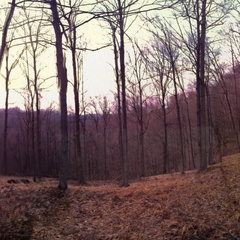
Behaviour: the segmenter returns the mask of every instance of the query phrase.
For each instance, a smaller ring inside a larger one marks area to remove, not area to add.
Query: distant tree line
[[[178,93],[178,106],[181,112],[182,139],[179,134],[178,111],[174,94],[166,100],[166,119],[164,119],[163,109],[160,100],[156,97],[148,96],[141,109],[144,139],[144,158],[142,159],[141,127],[139,123],[140,108],[138,99],[133,93],[128,95],[128,116],[129,162],[129,177],[133,178],[173,172],[182,171],[181,142],[183,140],[184,170],[197,169],[200,164],[199,160],[196,109],[196,92],[192,87],[183,92]],[[32,133],[36,134],[36,125],[34,129],[32,117],[36,118],[36,112],[32,113],[30,107],[25,110],[17,108],[10,108],[8,117],[7,174],[14,175],[32,175],[38,177],[58,177],[59,165],[59,158],[61,154],[61,135],[59,127],[60,112],[50,107],[45,110],[41,110],[41,162],[36,163],[37,148],[32,146],[37,144],[37,138],[32,142]],[[80,139],[81,145],[82,165],[86,181],[91,180],[120,180],[122,171],[121,164],[121,154],[119,145],[117,101],[109,102],[106,97],[95,97],[86,103],[85,113],[80,116]],[[212,83],[208,88],[210,99],[211,118],[208,119],[209,123],[206,130],[208,134],[207,145],[208,164],[219,162],[223,156],[230,152],[234,153],[239,151],[235,136],[240,131],[238,107],[235,103],[235,78],[232,71],[225,74],[221,81]],[[75,116],[74,112],[69,111],[68,118],[68,141],[69,147],[68,156],[69,160],[68,167],[68,174],[70,178],[78,180],[79,172],[75,144]],[[3,132],[5,110],[1,109],[0,114],[1,132]],[[240,76],[240,67],[236,65],[235,74],[236,78]],[[164,153],[167,140],[167,158]],[[237,129],[233,129],[233,120],[237,125]],[[231,107],[232,117],[230,115],[228,103]],[[167,130],[167,139],[165,137],[165,126]],[[3,147],[1,138],[1,153]],[[228,91],[228,98],[225,97]]]

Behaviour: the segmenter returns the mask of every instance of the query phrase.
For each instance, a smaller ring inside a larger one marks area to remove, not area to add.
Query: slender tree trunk
[[[36,134],[37,152],[36,156],[37,170],[37,175],[40,179],[42,176],[42,152],[41,129],[41,115],[39,99],[39,94],[37,89],[36,91]]]
[[[122,186],[126,187],[129,186],[128,179],[128,139],[127,118],[127,112],[126,91],[126,86],[125,65],[125,52],[124,31],[124,24],[123,7],[121,1],[122,0],[118,0],[119,14],[119,18],[120,38],[120,47],[119,51],[120,57],[120,70],[121,74],[122,92],[122,121],[122,126],[123,152],[123,160],[122,158],[123,166],[123,173]]]
[[[197,24],[198,30],[198,35],[197,58],[197,94],[198,124],[199,146],[200,162],[199,171],[203,171],[207,168],[206,139],[206,102],[205,95],[206,97],[205,76],[205,53],[206,31],[206,4],[207,0],[203,0],[202,2],[201,11],[200,8],[198,0],[197,2],[197,6],[198,10],[197,10],[199,15],[197,19],[198,20]]]
[[[233,106],[232,105],[230,102],[230,100],[228,88],[224,78],[224,75],[221,73],[220,72],[219,76],[221,80],[220,84],[223,90],[224,95],[227,103],[227,106],[228,108],[231,121],[231,123],[235,137],[236,145],[239,152],[240,150],[239,133],[234,118]],[[236,86],[235,87],[236,89]]]
[[[61,114],[60,118],[61,140],[61,148],[59,180],[59,184],[58,188],[61,190],[67,190],[67,180],[68,150],[68,130],[67,107],[67,72],[66,67],[64,63],[63,49],[62,38],[63,34],[60,28],[60,19],[58,13],[57,4],[56,0],[52,0],[49,2],[51,8],[53,20],[52,22],[55,33],[56,41],[55,45],[56,47],[57,70],[58,75],[58,79],[60,87],[60,108]]]
[[[236,70],[236,68],[234,56],[234,51],[232,43],[232,40],[231,43],[231,54],[232,68],[234,80],[235,97],[235,107],[237,119],[237,129],[238,135],[239,137],[240,125],[240,115],[239,98],[239,87],[237,75]]]
[[[35,147],[35,121],[34,104],[34,99],[32,95],[31,98],[31,148],[32,154],[33,170],[33,181],[36,182],[37,168],[36,160]]]
[[[165,102],[165,98],[162,98],[163,104],[162,103],[163,117],[164,134],[163,149],[163,174],[166,174],[169,170],[168,153],[168,135],[167,120],[167,116]]]
[[[108,101],[107,97],[104,97],[103,100],[103,105],[101,105],[102,114],[103,122],[103,136],[104,140],[103,144],[104,156],[103,155],[104,161],[104,178],[107,179],[109,178],[108,160],[107,147],[107,143],[108,129],[109,117],[110,111],[108,107]]]
[[[234,119],[232,108],[232,106],[229,99],[228,93],[227,86],[224,86],[225,90],[224,88],[224,93],[227,103],[227,104],[229,111],[231,121],[233,130],[234,131],[235,139],[238,151],[240,152],[240,145],[238,133],[236,125]],[[224,79],[221,80],[224,82],[225,85]]]
[[[104,178],[107,179],[109,178],[108,164],[106,163],[108,162],[107,159],[107,129],[105,119],[104,122],[104,130],[103,134],[104,140]]]
[[[9,90],[9,80],[10,74],[8,64],[8,60],[9,50],[7,47],[6,62],[6,71],[5,88],[6,95],[5,100],[5,107],[4,124],[4,128],[3,145],[3,157],[4,175],[7,175],[8,173],[8,167],[7,150],[7,145],[8,127],[8,108]]]
[[[29,111],[29,121],[30,137],[31,141],[29,142],[28,143],[31,149],[31,159],[33,166],[32,165],[33,171],[33,181],[36,182],[37,168],[36,160],[35,141],[35,121],[34,102],[34,97],[35,99],[34,93],[31,88],[30,69],[29,71],[30,62],[28,57],[28,53],[26,53],[26,64],[27,62],[26,71],[27,87],[29,95],[27,109],[26,107],[26,112]],[[36,80],[35,78],[34,81]]]
[[[177,87],[176,74],[175,63],[173,59],[171,59],[171,63],[172,67],[173,75],[174,89],[175,93],[174,95],[176,104],[177,112],[177,118],[179,130],[180,141],[181,155],[181,173],[184,174],[185,170],[185,161],[184,148],[183,141],[184,141],[183,137],[182,124],[181,119],[180,108],[178,98],[178,92]]]
[[[167,119],[166,102],[166,88],[164,84],[164,76],[162,72],[159,72],[160,79],[161,97],[161,105],[163,117],[163,126],[164,132],[163,149],[163,174],[166,174],[169,170],[169,165],[168,148],[168,132]],[[168,75],[167,78],[169,77]]]
[[[78,179],[80,184],[84,184],[85,182],[84,172],[83,165],[81,149],[80,126],[80,113],[79,94],[79,82],[77,74],[77,69],[76,50],[76,28],[77,27],[73,26],[73,37],[71,40],[71,46],[72,60],[73,68],[74,86],[74,90],[75,110],[75,148],[77,161],[77,165]]]
[[[208,163],[209,165],[212,164],[213,156],[213,145],[212,128],[213,124],[212,123],[212,117],[211,102],[211,98],[208,87],[206,89],[207,106],[207,111],[208,127],[208,153],[209,151],[208,156]]]
[[[81,87],[81,102],[83,111],[82,122],[81,120],[82,128],[83,139],[82,144],[83,144],[82,149],[82,159],[83,169],[85,169],[85,171],[89,173],[89,175],[88,177],[90,177],[90,163],[89,158],[87,163],[86,158],[87,160],[86,153],[86,119],[87,121],[86,112],[85,102],[84,91],[84,81],[82,76]],[[85,174],[84,176],[85,182],[87,176]],[[81,66],[82,68],[82,65]]]
[[[8,116],[8,103],[9,91],[8,87],[9,81],[9,75],[7,72],[6,79],[6,90],[5,107],[5,111],[4,128],[3,147],[3,160],[4,170],[4,174],[7,174],[8,170],[7,161],[7,138],[8,132],[7,128]],[[8,31],[12,18],[13,17],[16,4],[16,0],[12,0],[11,5],[11,7],[7,17],[3,28],[1,44],[0,53],[0,69],[1,69],[4,53],[7,47],[7,35]]]
[[[140,99],[140,117],[139,121],[140,129],[139,137],[140,143],[139,141],[140,147],[140,177],[144,177],[145,175],[145,153],[144,138],[144,134],[143,117],[143,96],[142,90],[141,81],[138,81],[139,95]]]
[[[7,40],[7,35],[10,23],[11,23],[12,17],[13,17],[16,4],[16,0],[12,0],[11,5],[11,7],[7,17],[3,28],[2,37],[0,52],[0,70],[1,68],[1,67],[3,59],[4,53],[6,48]]]
[[[182,94],[183,92],[184,100],[186,105],[186,109],[187,119],[189,131],[189,137],[191,153],[191,162],[190,160],[189,164],[190,169],[191,167],[190,168],[191,164],[194,170],[196,167],[194,153],[193,142],[193,138],[192,127],[190,115],[189,108],[188,100],[184,89],[182,85],[183,84],[180,84],[181,88]],[[178,82],[180,83],[180,81]]]
[[[36,152],[35,157],[36,155],[35,162],[35,175],[40,178],[42,173],[41,173],[42,171],[41,166],[42,168],[41,160],[42,156],[41,143],[41,129],[40,110],[40,104],[38,86],[38,77],[37,62],[37,58],[36,54],[37,48],[34,48],[32,45],[33,53],[33,61],[34,79],[34,89],[36,97],[35,107],[36,109]],[[35,132],[35,127],[34,130]]]
[[[115,70],[117,89],[117,94],[118,112],[118,116],[119,134],[119,148],[120,158],[122,161],[123,157],[123,142],[122,125],[122,115],[121,98],[120,80],[119,72],[118,55],[117,44],[116,33],[116,29],[114,29],[111,25],[113,33],[112,31],[112,33],[114,48],[114,54]]]

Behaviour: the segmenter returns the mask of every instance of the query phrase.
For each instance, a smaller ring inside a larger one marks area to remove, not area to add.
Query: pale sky
[[[83,74],[86,93],[86,98],[93,97],[99,95],[105,95],[112,99],[112,91],[116,91],[116,86],[114,72],[113,70],[114,58],[112,47],[108,47],[104,49],[96,51],[89,51],[84,54],[84,59],[83,66],[84,70]],[[84,38],[87,42],[87,47],[92,49],[100,47],[110,42],[112,37],[108,35],[109,31],[105,27],[101,27],[98,22],[95,21],[80,28],[78,30],[84,33]],[[23,109],[24,100],[18,92],[23,92],[22,88],[26,86],[26,82],[22,76],[22,71],[19,67],[14,69],[11,76],[10,95],[10,107],[17,105]],[[48,80],[44,87],[45,88],[51,86],[50,88],[46,89],[42,92],[42,102],[41,106],[46,109],[53,100],[58,105],[58,89],[54,77],[52,80]],[[51,76],[55,74],[55,52],[45,53],[42,58],[41,56],[42,65],[46,64],[48,66],[43,68],[44,76]],[[137,37],[140,42],[144,37],[145,33],[141,35],[140,23],[136,22],[129,30],[129,34]],[[0,108],[3,108],[5,103],[5,84],[4,77],[0,75]],[[73,93],[71,85],[69,83],[68,90],[68,104],[73,106]],[[5,74],[4,65],[1,70],[1,74]],[[12,50],[12,59],[14,59],[14,54],[16,50]],[[5,4],[3,3],[9,1],[5,0],[0,4],[0,6]],[[1,20],[0,25],[3,26],[3,20]]]
[[[108,47],[98,51],[89,51],[84,53],[83,72],[84,83],[86,94],[86,99],[100,95],[104,95],[111,99],[112,97],[112,91],[116,92],[116,86],[114,72],[113,70],[114,58],[112,47]],[[40,58],[38,62],[43,68],[41,77],[53,77],[43,84],[42,98],[41,108],[47,108],[53,101],[57,109],[59,100],[58,102],[59,95],[56,80],[56,67],[55,50],[52,46],[51,50],[47,50]],[[111,42],[111,38],[107,24],[102,22],[100,27],[100,23],[94,20],[88,24],[80,27],[79,32],[84,34],[83,38],[83,42],[87,41],[87,47],[92,49],[101,47]],[[24,109],[24,100],[18,92],[24,92],[23,87],[26,87],[26,81],[22,75],[22,70],[19,65],[13,71],[11,76],[10,95],[10,107],[18,106]],[[144,45],[148,44],[148,33],[145,29],[146,26],[142,26],[142,23],[139,19],[133,23],[128,30],[128,35],[134,39],[137,39],[138,43]],[[2,65],[0,79],[0,108],[4,108],[5,98],[5,82],[4,77],[5,71],[4,64]],[[1,7],[8,5],[8,0],[1,0],[0,6],[0,27],[2,27],[4,23],[4,11]],[[73,93],[71,83],[68,86],[68,105],[73,105]],[[15,48],[11,50],[11,61],[14,61],[15,57],[21,50],[20,48]],[[169,21],[169,12],[161,11],[161,17],[165,16]],[[127,51],[131,51],[131,44],[126,43],[126,57],[127,55]],[[127,22],[129,23],[131,19]]]

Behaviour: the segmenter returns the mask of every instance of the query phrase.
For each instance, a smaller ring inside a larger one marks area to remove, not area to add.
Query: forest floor
[[[28,182],[16,177],[0,177],[0,240],[7,240],[17,239],[52,240],[56,239],[69,240],[81,239],[85,240],[136,239],[156,239],[160,240],[167,239],[226,239],[231,240],[240,239],[240,153],[223,158],[222,163],[210,166],[207,170],[200,174],[195,171],[189,171],[182,175],[178,173],[148,177],[132,183],[129,188],[123,188],[113,184],[98,182],[90,182],[88,186],[78,186],[72,182],[69,183],[69,188],[65,193],[59,192],[56,188],[58,181],[54,179],[44,179],[34,184],[30,178]],[[14,180],[11,184],[8,180]]]

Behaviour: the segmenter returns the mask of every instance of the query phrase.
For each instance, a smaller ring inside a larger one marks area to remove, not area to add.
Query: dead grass
[[[92,183],[88,186],[78,186],[71,184],[65,194],[56,191],[57,180],[45,179],[38,183],[26,183],[11,184],[7,183],[8,178],[0,177],[1,188],[0,193],[0,239],[33,239],[37,240],[44,239],[64,239],[68,240],[81,239],[87,240],[108,239],[208,239],[240,239],[240,155],[236,154],[225,158],[221,164],[211,166],[204,172],[189,171],[184,176],[178,173],[145,178],[140,181],[131,183],[130,187],[122,188],[112,184],[102,184]]]

